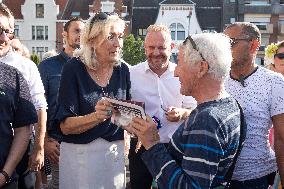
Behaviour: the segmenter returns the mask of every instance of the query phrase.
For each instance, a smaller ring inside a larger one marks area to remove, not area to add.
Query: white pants
[[[99,138],[88,144],[75,144],[62,142],[60,146],[59,173],[59,188],[62,189],[125,189],[124,164],[124,141],[122,140],[111,142]]]

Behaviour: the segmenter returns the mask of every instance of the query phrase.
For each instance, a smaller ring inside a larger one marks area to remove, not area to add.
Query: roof
[[[66,5],[64,9],[60,18],[58,19],[64,20],[68,20],[72,17],[72,13],[74,12],[78,12],[80,17],[83,19],[88,19],[90,17],[89,12],[89,5],[92,5],[94,0],[79,0],[81,1],[75,0],[68,0]]]
[[[23,19],[23,16],[21,12],[21,4],[22,6],[25,2],[25,0],[2,0],[2,4],[3,2],[12,12],[16,20],[17,19]]]
[[[189,0],[165,0],[160,3],[161,4],[195,4],[193,1]]]
[[[134,1],[133,3],[133,7],[157,7],[157,8],[159,7],[159,3],[163,1],[164,0],[132,0]]]

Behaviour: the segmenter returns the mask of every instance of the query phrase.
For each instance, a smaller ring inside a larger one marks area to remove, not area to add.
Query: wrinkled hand
[[[49,138],[45,141],[44,149],[46,154],[46,155],[51,162],[55,164],[58,164],[59,160],[60,152],[60,145],[55,139]]]
[[[40,170],[44,165],[44,149],[34,149],[33,153],[32,154],[29,159],[29,169],[32,171],[36,171],[34,172],[40,171]]]
[[[102,99],[98,101],[95,107],[95,110],[96,116],[98,120],[98,121],[103,122],[107,119],[111,118],[112,115],[114,110],[113,109],[113,108],[110,102],[109,102],[103,98]]]
[[[156,123],[154,123],[151,117],[147,116],[147,119],[145,120],[141,118],[135,117],[137,118],[133,118],[132,122],[130,124],[130,130],[137,136],[139,141],[141,141],[146,150],[147,150],[156,144],[160,142],[160,139]]]
[[[183,117],[185,113],[185,109],[182,108],[170,107],[167,110],[167,112],[165,112],[167,120],[171,122],[177,122],[183,119]]]

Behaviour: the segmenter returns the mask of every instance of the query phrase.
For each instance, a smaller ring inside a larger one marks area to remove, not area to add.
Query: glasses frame
[[[207,62],[205,58],[204,58],[202,54],[198,49],[196,44],[191,36],[190,35],[184,40],[183,44],[184,46],[187,42],[188,40],[191,44],[193,49],[198,52],[203,61],[206,61]]]
[[[3,29],[5,28],[0,27],[0,35],[4,34],[2,33],[4,32],[7,37],[11,40],[14,39],[14,32],[8,29]]]
[[[249,42],[253,40],[250,38],[230,38],[230,42],[231,48],[235,46],[235,45],[239,43],[239,41],[248,41]]]

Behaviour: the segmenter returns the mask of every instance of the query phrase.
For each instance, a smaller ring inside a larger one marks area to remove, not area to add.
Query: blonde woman
[[[124,133],[122,129],[112,123],[110,119],[112,115],[113,111],[110,103],[103,99],[104,96],[127,100],[130,100],[130,84],[129,71],[127,65],[120,62],[125,24],[125,22],[116,15],[108,15],[102,12],[96,14],[87,21],[80,39],[81,43],[81,48],[74,52],[74,58],[69,61],[63,68],[59,92],[58,103],[58,110],[56,115],[56,119],[60,126],[62,133],[62,142],[60,146],[59,175],[59,187],[63,189],[71,188],[76,189],[82,188],[87,189],[120,189],[124,188],[124,145],[123,137]]]

